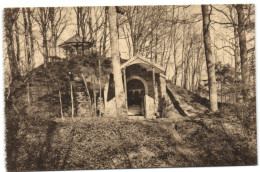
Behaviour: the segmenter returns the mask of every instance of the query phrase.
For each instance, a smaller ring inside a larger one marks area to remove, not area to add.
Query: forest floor
[[[7,158],[8,166],[9,170],[60,170],[101,169],[138,168],[210,166],[257,165],[256,134],[256,129],[254,124],[255,108],[251,106],[243,115],[244,119],[233,110],[244,110],[236,107],[231,108],[227,108],[218,113],[210,114],[202,114],[196,117],[186,117],[177,122],[166,118],[146,120],[102,118],[95,117],[91,118],[74,118],[74,120],[68,118],[64,120],[58,119],[46,120],[48,119],[37,117],[37,121],[34,116],[17,116],[16,122],[11,126],[7,125],[7,148],[11,149]],[[11,124],[11,118],[7,118],[8,124]]]

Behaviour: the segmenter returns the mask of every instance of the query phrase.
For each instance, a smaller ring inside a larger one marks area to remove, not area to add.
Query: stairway
[[[74,92],[75,100],[75,104],[77,111],[77,116],[80,117],[84,117],[91,116],[90,105],[88,97],[85,90],[86,90],[85,87],[83,80],[79,77],[75,75],[73,78],[75,83],[74,88],[75,94]]]

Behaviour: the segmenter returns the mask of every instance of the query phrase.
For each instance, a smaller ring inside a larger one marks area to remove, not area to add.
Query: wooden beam
[[[64,119],[63,113],[62,100],[61,91],[59,89],[59,97],[60,105],[61,117],[63,121]]]
[[[101,65],[100,58],[98,59],[99,71],[99,99],[101,102],[100,101],[99,117],[101,117],[101,111],[102,109],[101,110],[102,106],[101,104],[103,103],[102,100],[102,93],[101,78]]]
[[[126,76],[126,70],[125,72],[126,68],[123,68],[123,73],[124,77],[123,75],[124,79],[124,83],[125,93],[125,97],[126,109],[128,115],[128,108],[127,95],[127,89]]]
[[[155,108],[156,104],[156,103],[155,99],[156,101],[155,94],[156,96],[155,83],[155,69],[153,65],[152,69],[152,73],[153,77],[152,75],[153,79],[153,83],[154,97],[154,115],[156,112],[156,106]]]
[[[74,119],[74,103],[73,92],[73,88],[71,80],[70,82],[71,96],[71,109],[72,113],[71,111],[72,119]]]

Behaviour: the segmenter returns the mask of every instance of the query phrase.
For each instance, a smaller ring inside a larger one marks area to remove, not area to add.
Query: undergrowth
[[[251,100],[249,103],[245,104],[235,105],[231,105],[223,107],[219,112],[202,114],[199,118],[191,119],[184,122],[179,122],[177,130],[187,143],[193,147],[200,147],[201,152],[200,150],[199,154],[200,158],[204,160],[199,166],[220,166],[243,165],[257,165],[257,151],[256,128],[256,107],[255,100]]]

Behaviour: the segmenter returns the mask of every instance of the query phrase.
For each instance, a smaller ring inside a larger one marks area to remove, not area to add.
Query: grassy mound
[[[60,118],[58,90],[62,90],[62,97],[65,111],[69,112],[70,101],[68,72],[70,71],[79,76],[82,72],[87,76],[98,76],[96,65],[97,60],[89,61],[77,58],[69,63],[65,61],[55,63],[51,68],[45,69],[41,66],[32,71],[30,84],[31,92],[31,101],[29,106],[27,99],[26,83],[20,82],[12,93],[10,100],[6,100],[5,110],[6,120],[6,137],[7,169],[17,171],[41,170],[98,169],[125,168],[170,167],[209,166],[240,165],[255,165],[257,161],[256,140],[256,110],[255,99],[250,100],[248,104],[223,107],[221,111],[213,114],[205,112],[195,117],[186,117],[176,123],[170,119],[145,120],[141,121],[126,119],[122,120],[105,118],[76,118],[73,122],[69,116],[62,122]],[[177,92],[194,107],[205,106],[205,102],[197,98],[193,98],[194,94],[176,88]],[[102,71],[102,84],[107,80],[106,75],[110,69],[110,62],[105,60],[102,63],[104,71]]]

